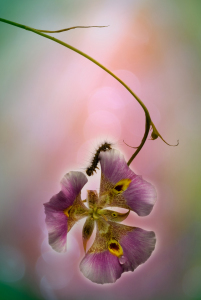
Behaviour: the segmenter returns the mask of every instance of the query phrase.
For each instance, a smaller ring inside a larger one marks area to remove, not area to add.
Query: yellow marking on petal
[[[66,216],[69,217],[69,213],[71,208],[73,207],[71,206],[67,208],[63,211]]]
[[[121,246],[116,240],[112,239],[111,239],[108,244],[108,249],[110,252],[112,254],[118,257],[122,256],[123,254],[123,250]]]
[[[118,182],[116,184],[112,190],[115,194],[119,194],[124,192],[129,186],[132,180],[130,179],[123,179]]]
[[[108,220],[104,214],[101,216],[106,220],[104,221],[108,221]]]

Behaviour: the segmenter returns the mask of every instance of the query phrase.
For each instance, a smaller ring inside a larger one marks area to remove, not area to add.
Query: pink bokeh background
[[[123,223],[155,231],[157,238],[156,249],[150,259],[133,273],[124,274],[115,284],[102,286],[91,283],[79,272],[79,264],[84,254],[81,237],[83,221],[76,225],[68,235],[68,250],[66,254],[57,254],[48,245],[43,204],[61,189],[59,183],[64,174],[72,170],[85,171],[97,146],[106,140],[113,143],[114,148],[118,149],[124,153],[127,161],[135,150],[126,146],[123,141],[132,146],[139,146],[144,132],[145,119],[143,110],[133,97],[116,80],[85,58],[49,40],[0,22],[2,41],[0,60],[0,87],[1,107],[0,118],[1,164],[1,192],[0,229],[1,240],[0,255],[0,281],[23,289],[23,283],[39,299],[137,299],[198,299],[201,292],[197,280],[201,274],[200,256],[198,252],[199,245],[200,219],[200,153],[200,83],[200,67],[199,47],[193,26],[188,28],[188,12],[192,10],[191,23],[196,17],[194,9],[184,1],[185,5],[170,1],[91,1],[52,1],[50,6],[48,1],[29,3],[18,0],[19,10],[9,10],[6,4],[14,5],[13,0],[1,5],[2,17],[36,28],[53,30],[78,25],[110,25],[104,28],[77,29],[54,36],[79,49],[91,56],[104,65],[120,78],[137,94],[147,107],[154,123],[165,140],[171,144],[176,144],[179,138],[180,143],[178,147],[169,147],[159,139],[147,142],[130,167],[137,173],[156,187],[158,197],[154,208],[150,215],[142,218],[133,213]],[[99,189],[100,171],[89,180],[81,195],[85,199],[86,189]],[[10,267],[8,261],[12,262]]]

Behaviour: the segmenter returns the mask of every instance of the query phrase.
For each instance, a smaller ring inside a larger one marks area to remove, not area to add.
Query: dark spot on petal
[[[90,227],[88,226],[87,225],[84,229],[84,233],[87,235],[91,234],[90,233]]]
[[[114,187],[115,190],[120,191],[122,190],[123,186],[124,185],[116,185],[118,186]]]
[[[109,247],[111,248],[109,249],[117,250],[118,252],[119,248],[118,244],[114,243],[111,243]]]

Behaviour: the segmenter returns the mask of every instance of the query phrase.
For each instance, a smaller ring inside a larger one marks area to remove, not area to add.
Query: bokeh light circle
[[[24,276],[25,270],[25,264],[23,256],[21,252],[16,248],[7,245],[4,245],[0,246],[0,281],[9,283],[18,281]]]
[[[118,140],[121,135],[121,125],[119,119],[112,113],[107,111],[101,110],[98,111],[91,114],[90,114],[86,121],[83,129],[85,137],[88,139],[94,138],[101,135],[106,137],[107,139],[108,135],[108,134]]]

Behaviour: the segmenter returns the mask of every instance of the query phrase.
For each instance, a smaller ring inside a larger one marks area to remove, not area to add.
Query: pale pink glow
[[[111,49],[118,49],[121,45],[121,41],[126,32],[129,30],[128,25],[126,13],[122,14],[123,5],[119,2],[117,7],[115,2],[115,10],[113,3],[103,2],[100,4],[101,9],[96,9],[96,13],[93,15],[91,15],[90,21],[92,24],[105,25],[105,26],[110,25],[106,28],[94,29],[86,30],[82,39],[82,43],[80,43],[80,49],[86,52],[101,63],[106,66],[109,64],[113,57],[113,54],[115,50],[111,51]],[[94,7],[96,7],[96,3],[94,1]],[[88,19],[86,19],[85,22],[88,23]],[[111,8],[111,11],[108,6],[108,4]],[[104,9],[104,6],[108,8]],[[93,42],[96,41],[96,43]]]
[[[145,125],[145,116],[144,112],[139,104],[135,101],[135,102],[133,101],[132,105],[130,105],[126,111],[126,116],[125,114],[126,121],[124,125],[124,131],[126,128],[127,134],[131,139],[131,135],[142,138],[144,133]]]
[[[79,165],[83,165],[83,169],[84,168],[90,163],[92,157],[95,152],[95,149],[104,141],[97,138],[98,139],[89,139],[87,140],[82,144],[81,145],[77,151],[77,162]]]
[[[13,105],[8,108],[8,114],[12,121],[15,125],[15,129],[20,135],[24,135],[27,144],[37,140],[37,144],[44,150],[50,152],[48,153],[57,151],[61,143],[69,134],[71,124],[76,119],[78,114],[85,104],[82,102],[77,105],[77,102],[80,96],[80,91],[77,87],[75,76],[81,70],[81,64],[78,64],[75,56],[66,69],[61,63],[65,56],[61,56],[55,65],[49,61],[55,54],[50,51],[43,60],[43,64],[33,71],[31,84],[27,79],[25,80],[23,94],[20,102],[16,101]],[[82,93],[83,97],[86,97],[86,91]],[[42,89],[42,85],[48,87]]]
[[[80,64],[80,67],[78,72],[76,73],[80,75],[78,76],[77,77],[77,87],[79,87],[79,91],[81,95],[87,95],[87,99],[88,98],[88,94],[86,93],[91,93],[91,91],[97,87],[98,82],[100,82],[102,76],[104,71],[99,68],[94,64],[90,63],[88,60],[83,58]]]
[[[140,143],[144,134],[145,128],[145,115],[144,111],[137,101],[133,101],[133,103],[128,106],[126,110],[125,117],[126,122],[124,124],[123,139],[130,145],[134,146],[138,146]],[[151,117],[153,121],[156,126],[160,123],[161,117],[161,115],[156,105],[152,103],[149,101],[144,101],[144,103],[148,109],[150,113]],[[141,162],[141,167],[145,165],[145,172],[149,172],[154,169],[153,168],[154,165],[158,165],[159,161],[160,161],[165,157],[160,155],[157,156],[157,160],[150,159],[149,155],[151,155],[150,151],[147,158],[145,157],[144,156]],[[157,144],[152,142],[148,139],[146,144],[149,144],[149,147],[156,147],[155,151],[158,152]],[[156,154],[153,150],[153,156]],[[164,150],[168,152],[168,149]],[[143,161],[147,162],[144,164]]]
[[[80,165],[82,170],[84,171],[90,164],[94,154],[95,154],[97,148],[102,144],[107,141],[107,142],[112,143],[113,140],[112,139],[108,139],[94,138],[96,139],[91,139],[87,140],[78,148],[77,153],[77,161],[78,165]]]
[[[41,245],[41,254],[43,258],[46,263],[51,264],[52,262],[53,261],[58,259],[62,254],[58,253],[59,252],[54,251],[48,243],[48,238],[45,238]],[[70,263],[72,263],[76,261],[79,257],[80,255],[80,251],[78,243],[74,236],[70,234],[68,234],[67,239],[67,250],[68,256],[70,259]]]
[[[67,253],[63,254],[55,252],[48,244],[47,237],[43,242],[41,246],[41,255],[38,259],[36,266],[36,272],[40,278],[44,278],[49,284],[52,289],[59,289],[63,288],[68,285],[74,275],[75,271],[74,265],[79,261],[80,255],[80,248],[75,238],[72,234],[68,234],[67,239]]]
[[[60,257],[56,260],[51,261],[51,264],[47,264],[43,259],[42,257],[39,257],[36,264],[36,271],[39,277],[40,278],[46,277],[44,278],[48,281],[52,289],[60,289],[66,287],[71,280],[75,272],[74,268],[72,263],[70,268],[69,265],[69,260],[66,255],[61,255],[60,253]]]
[[[99,110],[106,110],[115,114],[119,119],[123,119],[124,118],[125,110],[124,111],[125,104],[123,100],[118,92],[118,90],[110,87],[104,87],[97,89],[92,95],[89,101],[88,102],[88,108],[89,114]]]
[[[148,24],[143,24],[143,22],[138,22],[140,21],[136,22],[134,27],[133,28],[131,34],[130,32],[130,37],[132,41],[132,42],[135,46],[136,47],[142,45],[148,44],[150,40],[150,37],[151,33],[147,25]]]
[[[83,200],[87,198],[87,190],[97,190],[95,191],[99,192],[100,184],[101,175],[101,171],[99,170],[96,171],[98,172],[93,174],[95,175],[88,177],[88,182],[83,188],[81,192],[81,196]]]
[[[163,157],[161,154],[161,148],[157,147],[156,140],[155,143],[151,140],[147,142],[149,142],[149,146],[148,144],[147,147],[151,151],[147,153],[146,158],[144,154],[140,159],[139,158],[141,172],[146,175],[150,174],[154,171],[160,166],[161,169],[164,164],[168,164],[168,161],[170,161],[171,153],[170,146],[169,148],[164,145],[163,146],[162,150],[163,154]],[[163,143],[162,140],[158,139],[157,142],[158,144]]]
[[[101,110],[97,111],[97,112],[90,114],[88,118],[85,122],[85,124],[83,130],[85,138],[89,139],[94,138],[98,136],[105,136],[107,140],[112,135],[115,139],[119,139],[121,135],[121,125],[119,119],[113,114],[107,111]]]
[[[123,81],[137,96],[140,96],[141,94],[141,84],[137,76],[132,72],[128,70],[121,69],[119,70],[114,70],[113,73]],[[104,83],[105,85],[110,86],[116,89],[117,89],[119,95],[123,100],[125,104],[128,104],[136,101],[130,93],[115,79],[108,74],[105,76]]]

